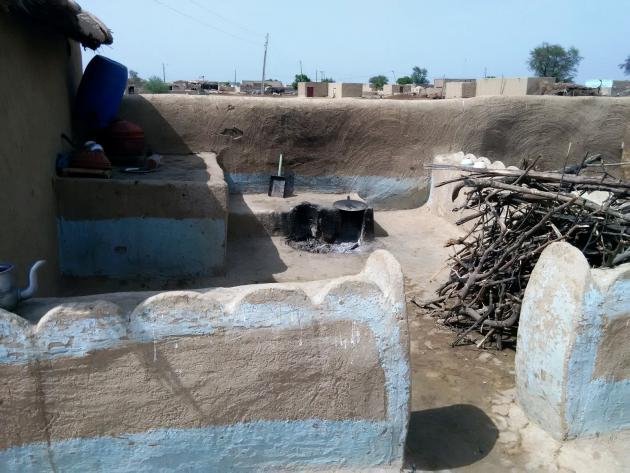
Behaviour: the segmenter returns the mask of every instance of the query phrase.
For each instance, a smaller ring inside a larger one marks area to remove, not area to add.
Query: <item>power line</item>
[[[206,22],[186,13],[179,10],[165,3],[160,0],[152,0],[156,3],[182,16],[198,23],[210,29],[221,32],[234,38],[243,41],[248,42],[252,44],[258,45],[258,43],[254,41],[234,34],[212,25]]]
[[[205,5],[195,0],[189,0],[189,2],[204,10],[225,21],[234,25],[242,30],[255,35],[263,37],[263,35],[257,32],[245,27],[238,23],[210,9]]]

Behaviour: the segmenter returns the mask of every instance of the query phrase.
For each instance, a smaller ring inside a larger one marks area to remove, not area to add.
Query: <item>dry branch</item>
[[[438,289],[436,298],[418,305],[431,309],[443,322],[460,330],[453,345],[460,343],[474,330],[492,329],[485,335],[484,343],[492,342],[500,349],[506,341],[514,341],[524,292],[532,270],[543,250],[553,242],[567,241],[581,250],[593,267],[610,267],[630,260],[630,232],[627,225],[630,220],[630,182],[618,180],[606,174],[603,162],[598,168],[590,167],[595,158],[586,156],[582,164],[571,169],[574,174],[534,171],[531,164],[525,170],[509,169],[483,169],[437,164],[428,166],[434,170],[462,171],[462,176],[437,185],[455,184],[452,199],[457,199],[463,190],[465,202],[455,210],[467,210],[468,214],[457,221],[458,225],[468,223],[470,230],[465,237],[446,242],[456,250],[449,260],[450,272],[448,280]],[[589,199],[588,191],[599,190],[607,192],[607,198],[602,204]],[[587,170],[589,175],[578,175],[583,170]]]

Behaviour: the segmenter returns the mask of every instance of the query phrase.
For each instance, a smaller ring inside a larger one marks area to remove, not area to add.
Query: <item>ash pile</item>
[[[289,231],[286,241],[288,245],[296,249],[316,253],[348,253],[359,251],[368,242],[374,240],[374,224],[373,209],[368,207],[366,203],[358,200],[353,200],[349,198],[336,201],[331,208],[305,202],[293,208],[289,215],[288,227]]]
[[[619,163],[606,164],[599,155],[587,156],[580,163],[557,172],[534,171],[536,162],[512,169],[489,169],[443,164],[434,164],[427,166],[435,171],[446,170],[462,172],[459,177],[442,182],[437,187],[453,183],[452,200],[463,203],[453,210],[463,215],[457,222],[468,230],[465,236],[446,243],[455,249],[447,263],[450,269],[448,280],[441,285],[434,299],[415,303],[423,308],[428,308],[440,322],[458,331],[452,345],[475,342],[479,348],[494,346],[500,349],[507,344],[515,344],[522,300],[530,275],[542,251],[553,242],[565,241],[580,249],[592,266],[600,268],[612,267],[630,261],[630,182],[615,178],[608,172],[618,168]],[[478,339],[473,341],[469,337],[474,333]]]

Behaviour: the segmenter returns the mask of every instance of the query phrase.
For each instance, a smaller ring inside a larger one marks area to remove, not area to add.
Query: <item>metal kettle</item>
[[[20,289],[16,287],[15,278],[15,266],[11,264],[6,264],[0,263],[0,308],[9,311],[15,308],[20,301],[30,298],[34,295],[38,288],[37,271],[45,262],[45,260],[39,260],[32,265],[29,274],[29,283],[28,287],[24,289]]]

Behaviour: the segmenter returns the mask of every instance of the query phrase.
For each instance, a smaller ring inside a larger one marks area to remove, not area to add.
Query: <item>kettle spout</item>
[[[29,274],[29,284],[27,288],[19,290],[18,299],[22,300],[30,298],[35,294],[38,289],[38,283],[37,272],[40,267],[45,264],[45,260],[40,260],[35,262],[31,268]]]

